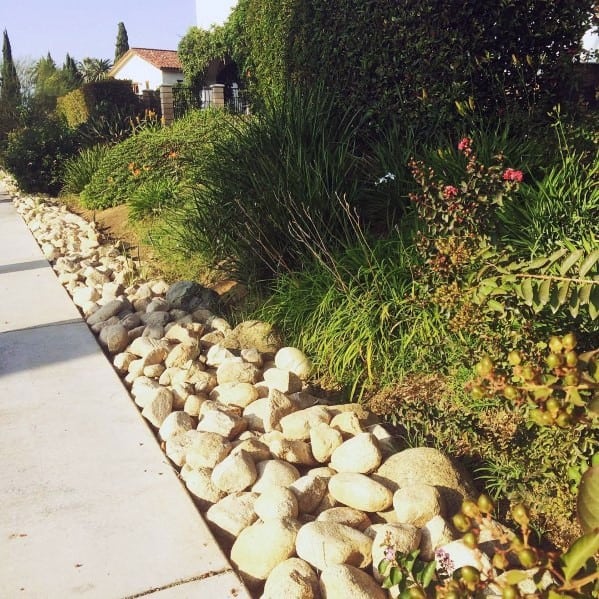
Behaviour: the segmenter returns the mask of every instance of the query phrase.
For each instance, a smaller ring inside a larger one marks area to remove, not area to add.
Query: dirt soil
[[[163,276],[160,262],[153,253],[152,248],[142,242],[137,233],[128,225],[128,214],[126,204],[101,210],[92,210],[84,208],[75,202],[67,199],[65,202],[71,211],[81,216],[90,222],[95,222],[98,230],[104,240],[113,244],[121,244],[121,247],[139,263],[143,264],[148,276],[158,277]],[[219,280],[208,285],[220,295],[227,304],[241,304],[248,292],[239,284],[230,280]]]

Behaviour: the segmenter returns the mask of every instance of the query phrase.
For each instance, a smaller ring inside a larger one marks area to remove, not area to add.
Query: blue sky
[[[99,1],[81,0],[0,0],[0,31],[7,29],[14,58],[21,60],[31,59],[36,60],[50,52],[55,61],[61,65],[67,52],[77,60],[88,57],[113,59],[118,22],[123,21],[128,32],[129,46],[167,49],[176,49],[180,40],[191,26],[198,24],[207,29],[211,23],[223,23],[237,0],[103,0]]]

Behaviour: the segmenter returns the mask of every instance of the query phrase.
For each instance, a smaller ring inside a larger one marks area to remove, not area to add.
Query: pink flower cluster
[[[457,196],[458,194],[458,189],[454,186],[450,185],[446,185],[443,189],[442,194],[444,199],[448,200],[453,198]]]
[[[472,139],[467,137],[463,137],[459,142],[457,147],[459,151],[463,152],[463,153],[467,154],[470,152],[472,143]]]
[[[507,181],[511,181],[522,182],[523,180],[523,171],[517,170],[511,168],[507,168],[503,174],[503,180]]]

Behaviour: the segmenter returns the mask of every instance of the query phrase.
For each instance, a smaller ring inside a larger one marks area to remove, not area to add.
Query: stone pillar
[[[162,119],[163,125],[170,125],[174,120],[173,86],[169,85],[160,85],[160,100]]]
[[[212,94],[212,106],[216,108],[225,108],[224,89],[225,88],[224,84],[212,84],[210,87]]]

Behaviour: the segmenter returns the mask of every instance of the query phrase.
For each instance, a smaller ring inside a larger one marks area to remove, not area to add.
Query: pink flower
[[[443,189],[442,193],[444,199],[448,200],[457,196],[458,194],[458,189],[455,187],[450,185],[446,185]]]
[[[467,137],[463,137],[459,142],[457,147],[459,151],[465,152],[471,149],[472,139]]]
[[[503,180],[507,181],[511,181],[522,182],[523,178],[523,171],[517,170],[511,168],[507,168],[503,174]]]

